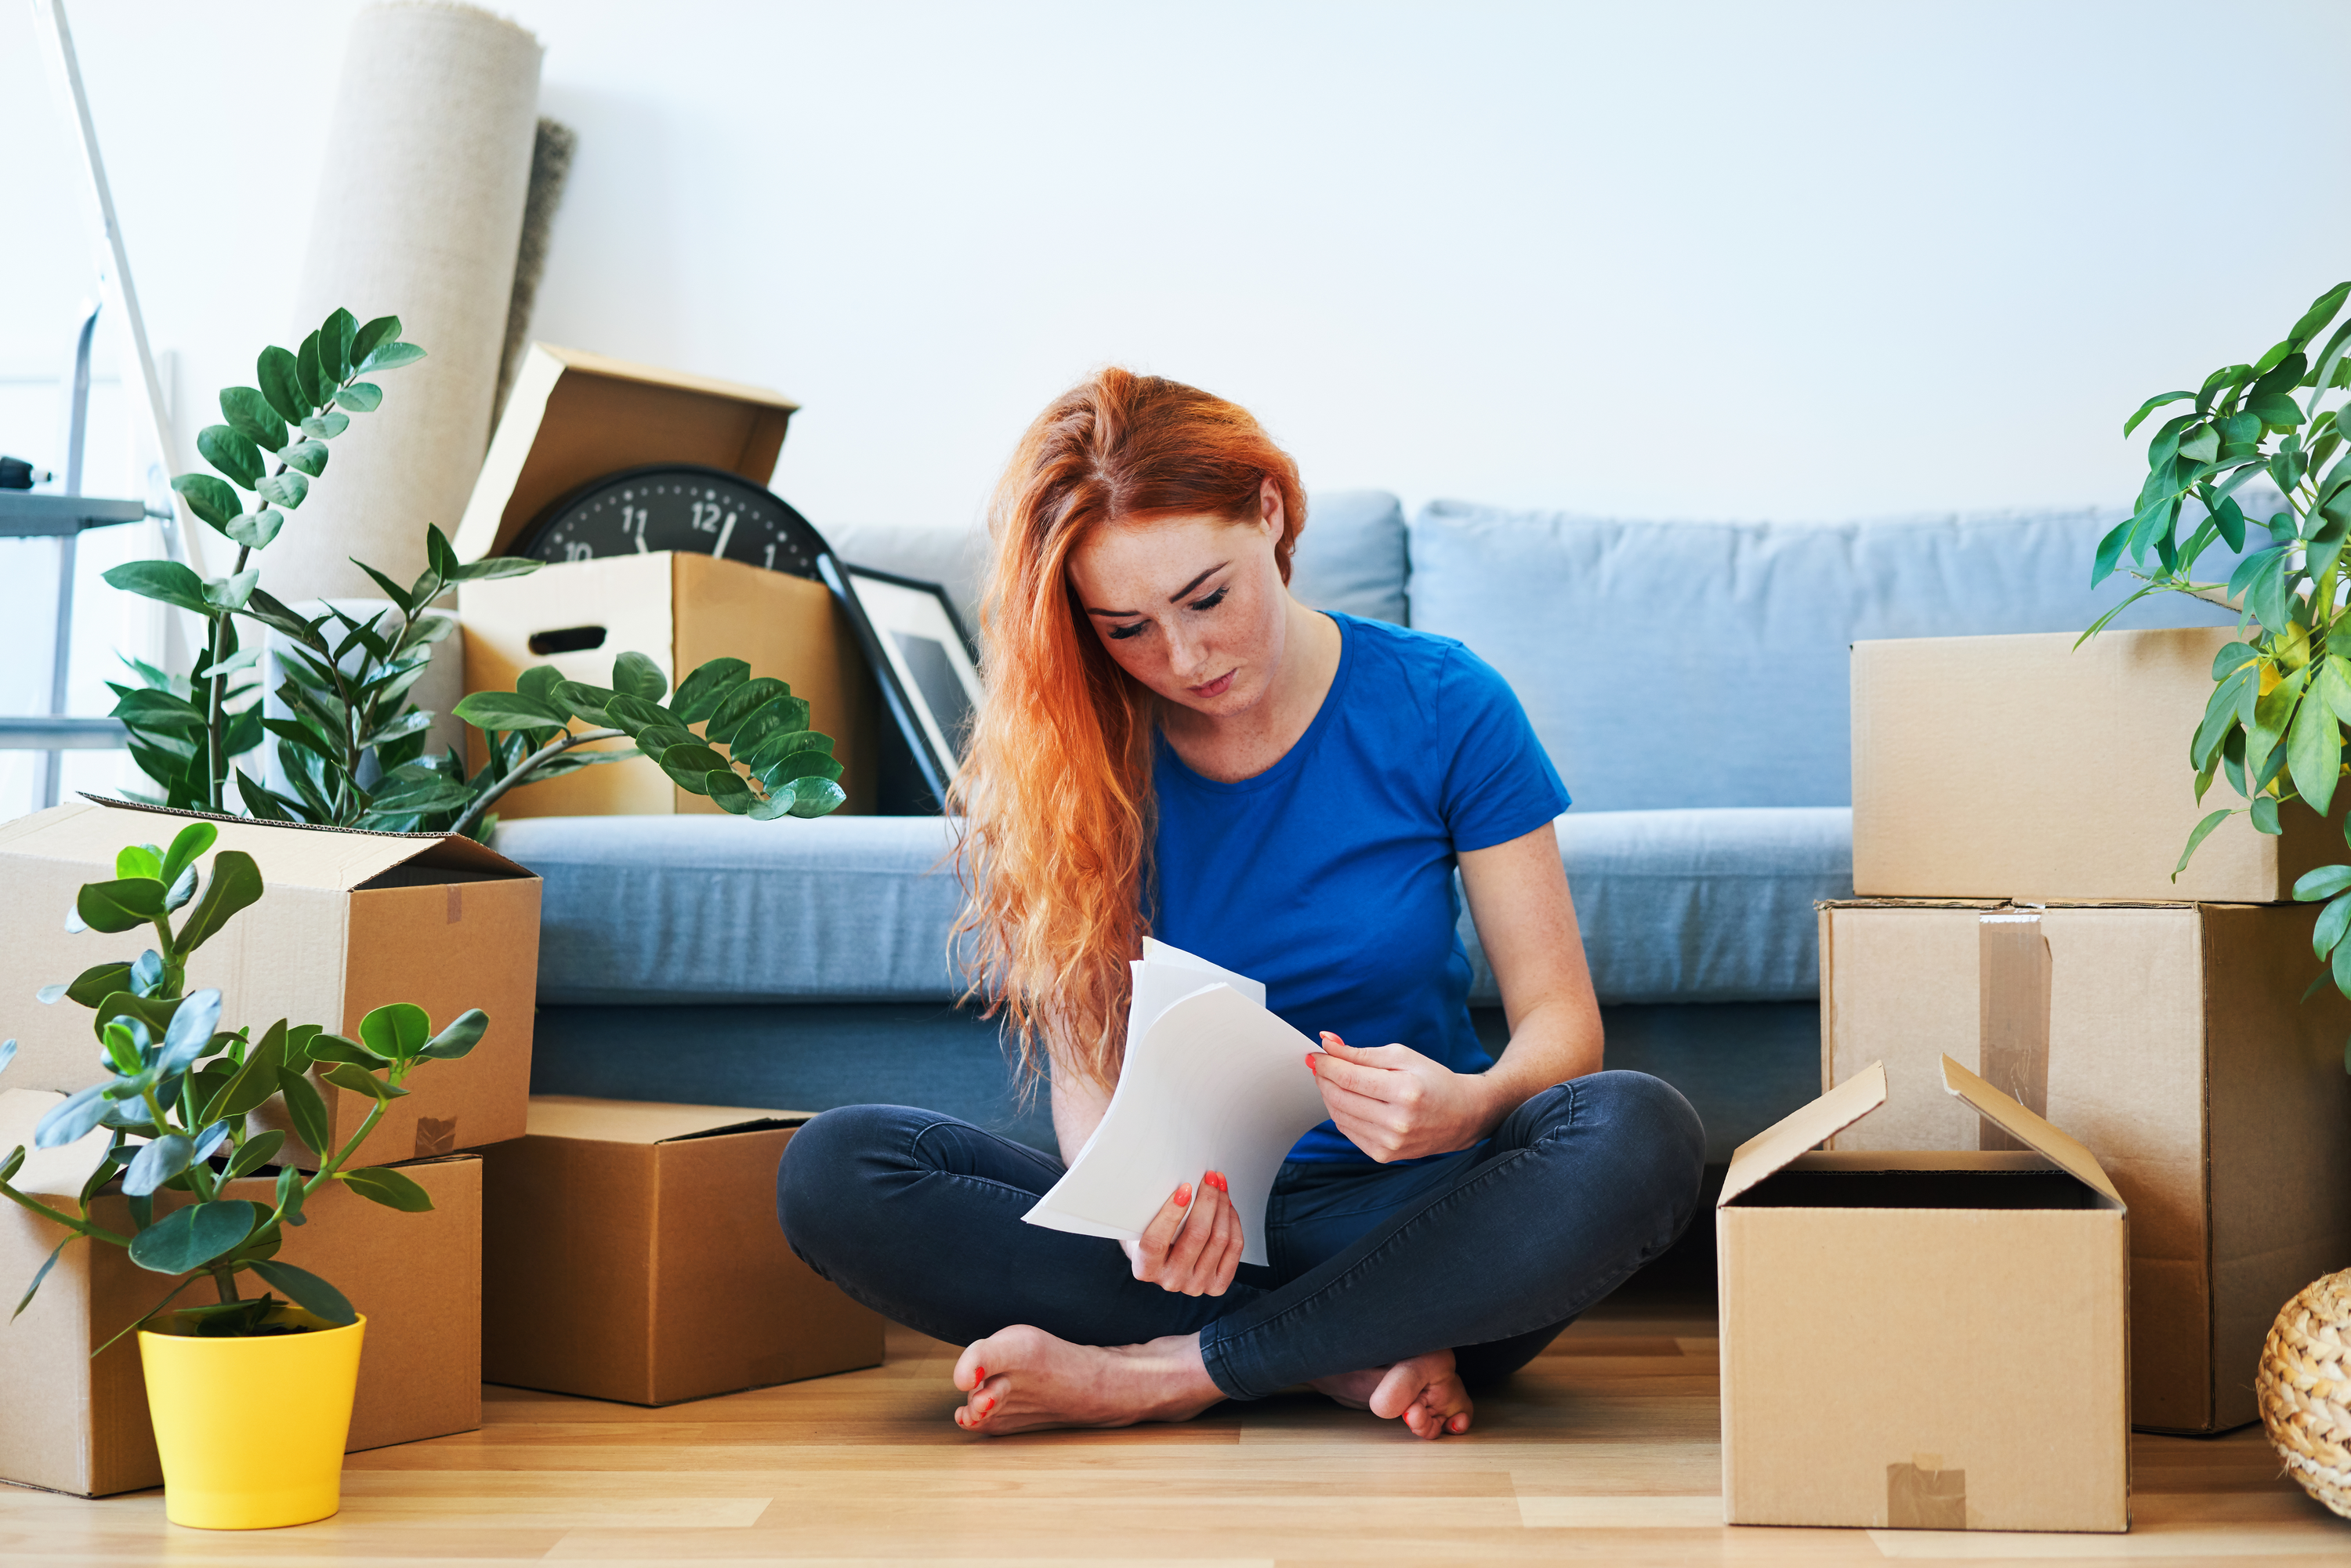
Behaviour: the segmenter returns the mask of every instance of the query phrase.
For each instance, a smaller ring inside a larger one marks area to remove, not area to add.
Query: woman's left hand
[[[1335,1035],[1324,1030],[1320,1037],[1325,1052],[1306,1058],[1308,1067],[1315,1071],[1322,1096],[1336,1127],[1376,1163],[1389,1163],[1467,1149],[1489,1133],[1491,1122],[1489,1086],[1481,1076],[1458,1073],[1401,1043],[1366,1049],[1350,1047]]]

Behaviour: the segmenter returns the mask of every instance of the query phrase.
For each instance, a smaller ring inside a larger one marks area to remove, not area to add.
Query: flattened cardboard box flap
[[[645,1102],[622,1102],[574,1096],[541,1095],[530,1098],[528,1135],[647,1146],[720,1134],[797,1127],[810,1119],[813,1113]]]
[[[1716,1207],[1724,1207],[1750,1188],[1879,1107],[1886,1098],[1886,1082],[1883,1062],[1874,1064],[1740,1145],[1734,1153]]]
[[[1940,1062],[1945,1091],[2098,1193],[2118,1211],[2127,1207],[2094,1155],[2081,1144],[1945,1054]],[[1850,1082],[1876,1073],[1883,1100],[1883,1065],[1881,1061]]]
[[[186,821],[209,821],[221,830],[214,849],[240,849],[251,852],[266,842],[268,882],[327,891],[349,891],[402,867],[455,872],[477,876],[525,878],[537,874],[461,834],[402,833],[280,822],[164,808],[134,801],[86,796],[81,810],[137,812]],[[67,856],[111,862],[124,833],[139,831],[120,818],[57,819],[55,842],[82,852]],[[46,832],[17,847],[19,852],[37,853],[53,836]],[[108,841],[100,849],[88,836],[94,831]]]

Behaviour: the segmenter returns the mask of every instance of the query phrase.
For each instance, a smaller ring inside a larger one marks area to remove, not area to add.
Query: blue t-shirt
[[[1269,1008],[1311,1039],[1327,1029],[1355,1047],[1403,1043],[1459,1072],[1483,1072],[1492,1062],[1477,1040],[1466,1001],[1472,970],[1456,928],[1459,910],[1453,878],[1458,854],[1507,842],[1547,823],[1569,805],[1568,794],[1503,678],[1457,640],[1334,613],[1343,638],[1339,666],[1321,708],[1298,743],[1269,770],[1238,783],[1210,780],[1191,770],[1161,736],[1156,744],[1155,936],[1266,984]],[[1292,1148],[1292,1160],[1369,1160],[1327,1120]]]

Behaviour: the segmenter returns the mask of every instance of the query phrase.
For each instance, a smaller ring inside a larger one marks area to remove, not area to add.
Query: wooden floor
[[[1574,1327],[1503,1393],[1481,1403],[1474,1433],[1424,1445],[1390,1425],[1303,1395],[1218,1412],[1182,1427],[979,1440],[951,1425],[950,1347],[894,1331],[884,1368],[659,1411],[488,1388],[481,1432],[352,1457],[340,1516],[298,1530],[220,1534],[170,1527],[158,1491],[89,1502],[0,1485],[0,1563],[429,1563],[437,1568],[535,1561],[616,1564],[1148,1563],[1155,1565],[1360,1563],[1409,1568],[1431,1564],[1577,1561],[1615,1564],[2128,1561],[2144,1566],[2257,1559],[2266,1563],[2351,1563],[2351,1528],[2286,1483],[2256,1429],[2213,1440],[2137,1438],[2133,1532],[2124,1537],[1740,1529],[1719,1525],[1714,1319],[1704,1297],[1640,1292],[1638,1283]]]

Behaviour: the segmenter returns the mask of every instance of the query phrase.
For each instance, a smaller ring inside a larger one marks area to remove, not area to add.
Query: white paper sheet
[[[1243,1224],[1244,1262],[1265,1264],[1264,1213],[1270,1185],[1286,1154],[1302,1134],[1327,1118],[1319,1090],[1303,1060],[1321,1047],[1264,1009],[1262,984],[1148,938],[1144,960],[1134,963],[1127,1048],[1120,1081],[1102,1121],[1064,1176],[1024,1217],[1031,1225],[1122,1240],[1135,1240],[1180,1183],[1195,1182],[1208,1169],[1221,1172]]]

